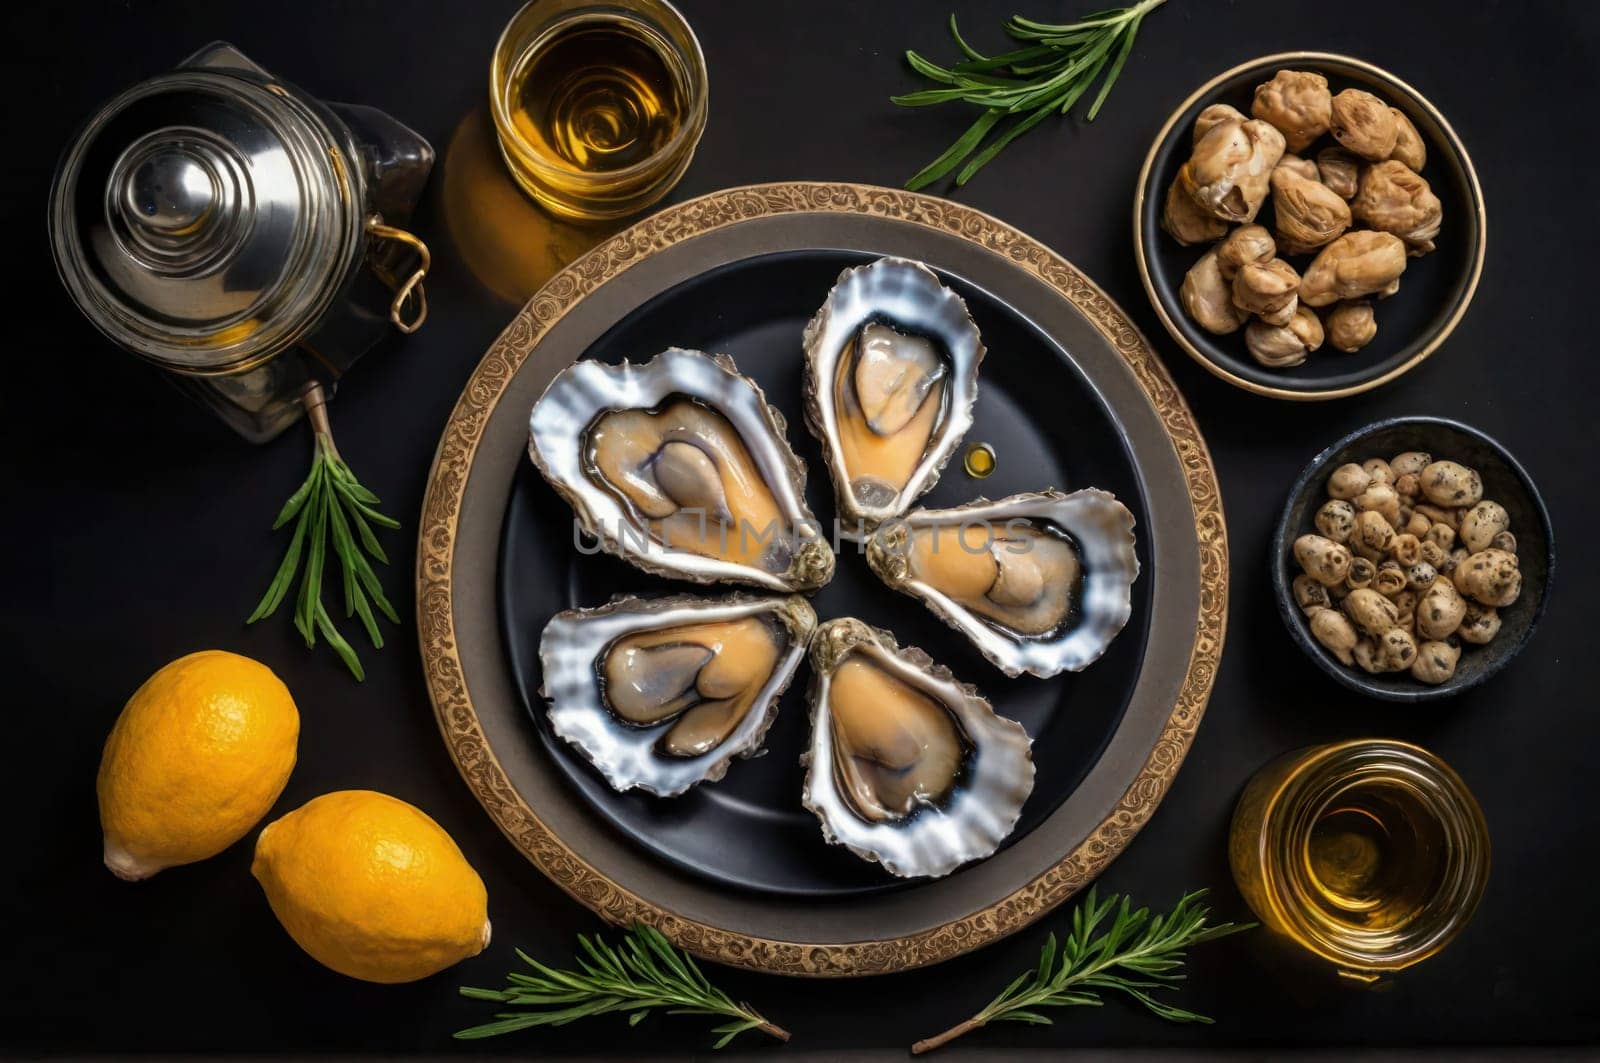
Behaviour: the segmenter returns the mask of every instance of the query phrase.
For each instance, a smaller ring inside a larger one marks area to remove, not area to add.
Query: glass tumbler
[[[1237,885],[1260,922],[1335,965],[1341,974],[1366,983],[1419,962],[1441,951],[1467,924],[1481,899],[1490,866],[1489,834],[1480,808],[1460,777],[1437,757],[1420,747],[1393,740],[1365,739],[1320,746],[1287,754],[1268,764],[1250,780],[1236,808],[1230,832],[1229,858]]]
[[[515,182],[539,204],[557,216],[585,221],[611,220],[635,214],[658,201],[678,182],[690,163],[706,124],[708,78],[699,42],[681,14],[665,0],[531,0],[512,17],[496,45],[490,71],[490,107],[502,156]],[[579,120],[610,126],[594,130],[599,137],[628,137],[632,111],[628,88],[641,83],[627,67],[627,53],[619,53],[611,63],[603,52],[587,57],[588,69],[556,69],[547,74],[534,65],[541,56],[553,55],[554,44],[584,34],[610,34],[600,39],[646,49],[643,59],[662,76],[650,90],[650,102],[659,104],[672,123],[671,132],[645,156],[599,149],[583,165],[556,149],[537,127],[544,119],[559,123],[561,114],[579,114]],[[584,118],[585,92],[603,93],[620,88],[620,105],[610,112],[600,107]],[[530,93],[538,104],[541,92],[562,98],[551,109],[559,113],[531,120],[528,106]],[[572,79],[592,78],[584,89],[573,89]]]

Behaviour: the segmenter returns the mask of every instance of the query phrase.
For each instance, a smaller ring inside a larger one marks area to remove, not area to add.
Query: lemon
[[[97,784],[106,866],[122,879],[140,880],[168,867],[210,858],[241,838],[265,815],[284,788],[296,760],[299,715],[287,688],[264,664],[233,653],[213,650],[189,654],[162,667],[135,692],[120,714],[104,747]]]
[[[485,886],[449,835],[426,814],[404,801],[373,791],[341,791],[323,795],[268,825],[258,838],[252,872],[264,889],[272,910],[293,939],[316,960],[342,974],[374,982],[394,983],[418,980],[483,951],[490,937]]]

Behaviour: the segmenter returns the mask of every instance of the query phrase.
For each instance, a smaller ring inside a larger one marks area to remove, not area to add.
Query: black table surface
[[[499,834],[458,775],[441,742],[420,672],[411,612],[415,521],[437,437],[460,386],[514,309],[479,280],[446,224],[447,147],[482,114],[490,49],[516,2],[161,3],[12,4],[4,15],[9,128],[5,156],[7,379],[0,385],[6,586],[0,610],[5,669],[7,871],[0,886],[9,957],[0,976],[0,1053],[465,1052],[448,1034],[484,1018],[487,1006],[457,997],[458,984],[497,985],[518,947],[555,961],[601,922],[547,881]],[[1479,796],[1493,835],[1495,870],[1476,920],[1449,950],[1374,992],[1342,984],[1261,931],[1197,950],[1182,1003],[1217,1018],[1215,1026],[1169,1026],[1120,1001],[1061,1015],[1053,1028],[996,1027],[969,1038],[967,1052],[1045,1048],[1239,1049],[1596,1042],[1600,1035],[1592,962],[1600,937],[1592,905],[1600,712],[1589,667],[1600,589],[1586,534],[1597,525],[1594,298],[1600,191],[1593,145],[1600,9],[1586,4],[1175,1],[1151,16],[1104,112],[1094,124],[1052,123],[1016,143],[956,197],[1038,237],[1086,271],[1129,312],[1166,361],[1197,414],[1218,465],[1231,540],[1232,598],[1226,651],[1203,727],[1163,807],[1101,881],[1155,906],[1208,886],[1221,917],[1248,918],[1224,863],[1228,815],[1249,774],[1280,751],[1366,734],[1417,740],[1453,763]],[[50,170],[76,125],[106,97],[219,37],[324,98],[369,102],[399,117],[433,141],[443,161],[413,225],[435,250],[427,327],[368,356],[346,380],[333,411],[341,449],[408,528],[391,536],[395,564],[381,575],[405,622],[357,686],[325,649],[307,652],[286,619],[243,627],[284,546],[267,524],[307,468],[308,443],[298,430],[263,448],[245,443],[90,329],[52,272],[43,220]],[[1205,374],[1163,332],[1140,287],[1129,217],[1137,167],[1169,111],[1206,77],[1259,54],[1301,48],[1348,52],[1395,71],[1448,115],[1475,159],[1488,203],[1489,256],[1474,306],[1433,359],[1375,394],[1303,406],[1251,396]],[[298,765],[273,815],[335,788],[377,788],[418,804],[451,832],[488,886],[495,941],[486,953],[438,976],[397,988],[358,983],[317,966],[281,931],[248,871],[252,844],[130,886],[102,868],[93,779],[104,736],[129,693],[162,662],[210,646],[262,659],[290,684],[303,715]],[[1528,466],[1550,504],[1561,554],[1548,615],[1528,650],[1491,684],[1447,704],[1410,708],[1358,700],[1321,675],[1292,645],[1271,603],[1266,556],[1270,526],[1298,469],[1325,444],[1367,421],[1412,412],[1458,417],[1502,439]],[[1003,16],[1066,17],[1094,4],[815,0],[750,4],[684,0],[711,71],[711,116],[698,156],[672,201],[728,185],[805,177],[898,185],[971,121],[955,108],[903,111],[886,99],[917,84],[900,57],[906,47],[947,58],[949,7],[975,41],[996,45]],[[971,1012],[1038,954],[1042,926],[935,969],[861,982],[802,981],[717,969],[716,980],[795,1031],[794,1050],[899,1049]],[[478,1053],[647,1055],[705,1048],[698,1020],[655,1016],[635,1030],[609,1017],[474,1045]]]

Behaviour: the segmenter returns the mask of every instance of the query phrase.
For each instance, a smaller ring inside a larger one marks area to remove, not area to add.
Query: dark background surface
[[[0,985],[0,1052],[452,1052],[448,1032],[483,1019],[487,1006],[457,998],[457,984],[499,984],[515,945],[555,962],[599,922],[546,881],[500,836],[457,775],[438,736],[414,647],[409,543],[437,436],[461,383],[514,309],[475,276],[460,214],[445,201],[451,168],[471,175],[470,134],[480,119],[490,48],[515,3],[17,4],[5,13],[8,134],[3,205],[9,235],[3,551],[10,570],[0,612],[5,657],[7,868],[0,894],[9,950]],[[1095,278],[1151,337],[1194,407],[1220,469],[1234,564],[1228,646],[1204,726],[1162,810],[1101,881],[1162,907],[1186,889],[1209,886],[1222,917],[1248,917],[1224,865],[1227,816],[1248,775],[1279,751],[1362,734],[1414,739],[1446,757],[1480,796],[1495,843],[1495,871],[1478,918],[1448,951],[1375,992],[1351,988],[1257,932],[1198,951],[1182,1003],[1219,1019],[1214,1027],[1170,1027],[1120,1002],[1061,1015],[1055,1028],[999,1027],[969,1038],[970,1051],[1031,1047],[1238,1047],[1590,1043],[1600,1038],[1592,969],[1597,716],[1592,665],[1596,580],[1588,536],[1596,525],[1593,288],[1599,194],[1593,151],[1598,10],[1588,5],[1174,2],[1148,19],[1122,79],[1096,124],[1053,123],[1017,142],[958,196],[1045,241]],[[262,449],[244,443],[90,330],[54,279],[42,223],[51,167],[76,124],[107,97],[218,37],[321,96],[375,104],[415,127],[440,149],[442,165],[413,226],[433,245],[432,318],[422,333],[374,352],[348,377],[333,414],[342,450],[405,523],[383,582],[407,621],[356,686],[327,651],[306,652],[288,622],[242,627],[284,544],[266,531],[274,510],[305,474],[307,443],[297,431]],[[1138,164],[1167,114],[1200,81],[1246,58],[1297,47],[1349,52],[1391,69],[1433,99],[1472,151],[1488,201],[1489,255],[1478,297],[1456,334],[1430,361],[1378,393],[1312,407],[1252,397],[1204,374],[1160,331],[1134,270],[1129,213]],[[418,984],[388,988],[351,981],[315,965],[279,929],[249,872],[250,844],[131,887],[103,870],[92,782],[103,738],[128,694],[162,662],[206,646],[252,654],[285,677],[303,712],[299,763],[274,816],[332,788],[378,788],[418,804],[451,832],[487,883],[496,941],[484,955]],[[1562,549],[1548,615],[1529,649],[1496,681],[1453,702],[1415,709],[1361,701],[1337,687],[1295,651],[1271,604],[1264,551],[1285,490],[1304,461],[1353,426],[1402,412],[1456,416],[1502,439],[1541,483]],[[905,46],[948,58],[947,7],[980,47],[998,44],[997,22],[1015,7],[1038,19],[1074,15],[1080,3],[686,3],[707,55],[713,95],[705,140],[674,200],[724,186],[794,177],[899,184],[971,120],[954,109],[904,112],[884,99],[917,83],[898,58]],[[853,983],[804,982],[717,969],[718,981],[796,1032],[797,1049],[897,1049],[970,1013],[1036,955],[1042,927],[932,970]],[[696,1020],[658,1017],[633,1030],[609,1018],[474,1046],[510,1054],[696,1051],[708,1042]],[[472,203],[506,233],[528,218],[518,201],[486,185]],[[490,283],[515,293],[515,270],[499,269]]]

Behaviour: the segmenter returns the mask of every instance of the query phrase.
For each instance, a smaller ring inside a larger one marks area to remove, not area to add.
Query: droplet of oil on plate
[[[985,478],[994,472],[997,464],[995,450],[988,443],[972,443],[966,448],[963,459],[963,467],[968,476],[975,479]]]

